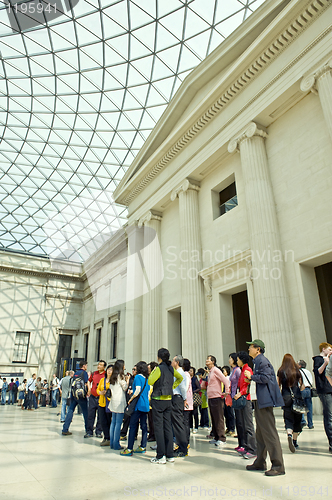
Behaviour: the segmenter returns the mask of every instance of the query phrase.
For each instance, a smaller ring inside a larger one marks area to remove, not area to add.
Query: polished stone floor
[[[249,463],[233,451],[238,441],[229,437],[225,448],[221,451],[208,444],[205,431],[201,430],[191,437],[190,457],[176,459],[175,464],[155,465],[150,463],[150,458],[156,454],[150,450],[144,455],[120,458],[119,453],[99,446],[100,442],[97,438],[83,439],[83,416],[75,415],[70,429],[74,435],[65,437],[61,435],[61,425],[57,416],[57,409],[41,408],[36,411],[22,411],[17,407],[0,406],[0,500],[94,500],[136,498],[157,498],[161,499],[188,498],[200,498],[219,499],[226,498],[291,499],[295,498],[322,499],[332,497],[332,455],[328,453],[328,447],[321,416],[316,416],[314,430],[305,429],[299,439],[300,449],[293,455],[288,449],[280,410],[276,411],[278,428],[281,436],[287,475],[270,478],[259,472],[247,472],[244,467]]]

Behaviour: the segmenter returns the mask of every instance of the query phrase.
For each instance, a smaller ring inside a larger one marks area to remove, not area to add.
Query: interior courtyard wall
[[[43,378],[49,379],[55,368],[60,332],[73,334],[72,353],[76,347],[76,334],[80,329],[82,283],[77,275],[61,275],[56,272],[52,272],[50,261],[23,255],[1,252],[0,294],[0,373],[23,373],[25,377],[29,377],[32,373],[36,373]],[[22,331],[30,333],[27,363],[13,363],[14,347],[16,333]]]

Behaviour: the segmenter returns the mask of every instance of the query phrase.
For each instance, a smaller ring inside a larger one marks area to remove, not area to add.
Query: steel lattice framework
[[[112,201],[112,193],[185,77],[264,1],[256,0],[57,0],[51,5],[41,0],[17,0],[1,0],[0,5],[0,143],[0,248],[80,261],[85,260],[115,230],[121,227],[126,220],[126,210]]]

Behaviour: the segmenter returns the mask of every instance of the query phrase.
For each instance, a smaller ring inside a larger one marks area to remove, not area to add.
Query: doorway
[[[181,307],[177,307],[168,311],[167,323],[168,329],[168,349],[170,352],[171,358],[178,354],[182,354],[182,337],[181,314]]]
[[[332,261],[323,265],[318,266],[314,268],[315,272],[319,296],[323,319],[326,335],[326,339],[328,343],[332,343]]]
[[[59,337],[59,342],[57,358],[57,363],[56,368],[57,376],[60,376],[61,366],[61,359],[63,358],[70,359],[71,357],[72,339],[72,335],[68,335],[60,334]]]
[[[236,351],[248,351],[248,345],[245,343],[252,340],[250,318],[248,300],[247,289],[238,293],[232,295],[232,301],[233,317],[234,327],[235,341]]]

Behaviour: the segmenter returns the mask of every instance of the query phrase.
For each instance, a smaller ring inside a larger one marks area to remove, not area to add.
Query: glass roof
[[[86,260],[109,236],[126,222],[126,210],[113,202],[112,194],[181,83],[187,75],[264,1],[259,0],[56,0],[50,4],[40,0],[0,0],[0,248],[77,261]]]

